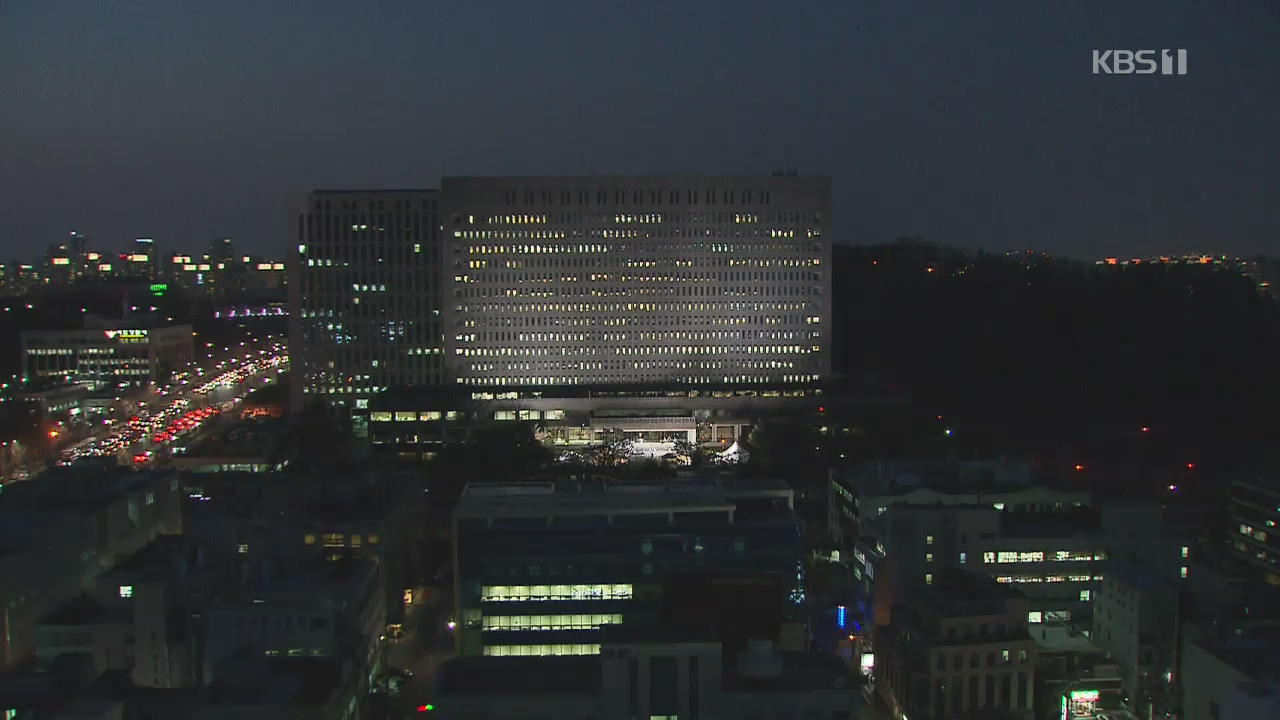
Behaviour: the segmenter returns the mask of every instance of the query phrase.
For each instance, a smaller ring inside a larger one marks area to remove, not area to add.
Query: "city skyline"
[[[1276,15],[1265,3],[1169,7],[1160,3],[1039,6],[994,2],[982,13],[955,7],[812,5],[659,6],[656,11],[574,4],[559,23],[536,25],[532,8],[504,4],[476,7],[381,4],[375,12],[327,5],[303,13],[244,4],[240,13],[143,2],[106,12],[94,7],[11,2],[2,9],[0,62],[15,69],[0,84],[19,109],[0,118],[0,131],[13,140],[0,176],[0,257],[22,259],[76,229],[104,248],[147,235],[166,248],[194,249],[216,236],[231,236],[251,254],[277,255],[288,246],[287,195],[323,187],[432,187],[431,178],[450,175],[765,174],[777,168],[833,177],[833,243],[865,245],[916,235],[943,244],[999,251],[1028,246],[1075,259],[1202,252],[1249,256],[1272,251],[1280,228],[1275,135],[1267,130],[1277,111]],[[1187,47],[1190,71],[1179,77],[1097,77],[1089,71],[1093,48]]]

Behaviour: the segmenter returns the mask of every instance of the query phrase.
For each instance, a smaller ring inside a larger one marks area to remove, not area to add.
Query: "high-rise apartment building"
[[[438,192],[427,190],[378,190],[370,191],[316,191],[300,201],[296,211],[296,251],[289,266],[291,360],[295,371],[293,408],[300,408],[308,398],[319,397],[342,406],[361,407],[373,395],[397,385],[437,385],[443,382],[439,280],[440,259]]]
[[[451,382],[472,386],[511,387],[648,383],[667,386],[798,384],[823,380],[830,370],[830,180],[820,177],[603,177],[444,178],[441,194],[444,240],[446,360]]]

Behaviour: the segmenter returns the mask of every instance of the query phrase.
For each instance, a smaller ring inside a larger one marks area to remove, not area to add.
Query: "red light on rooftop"
[[[1074,470],[1078,472],[1082,472],[1085,470],[1085,466],[1082,464],[1078,464],[1074,465]]]
[[[1142,433],[1149,433],[1150,431],[1150,427],[1146,426],[1142,426],[1140,429]]]
[[[1192,470],[1196,468],[1196,464],[1193,462],[1188,462],[1185,467],[1190,470]]]

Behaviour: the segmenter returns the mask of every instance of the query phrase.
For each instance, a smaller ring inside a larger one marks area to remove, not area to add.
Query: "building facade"
[[[1168,706],[1167,700],[1175,670],[1179,628],[1178,615],[1179,588],[1171,581],[1156,577],[1127,566],[1112,563],[1104,580],[1099,584],[1094,602],[1092,640],[1105,650],[1118,667],[1126,696],[1132,698],[1136,705],[1146,705],[1149,698],[1158,705]]]
[[[1249,481],[1239,480],[1232,482],[1230,511],[1233,522],[1231,540],[1232,546],[1240,557],[1255,566],[1273,583],[1280,584],[1280,498],[1280,481],[1259,478]]]
[[[877,689],[895,717],[929,720],[957,717],[981,717],[1004,716],[1030,719],[1034,713],[1036,646],[1028,633],[1027,616],[1028,601],[1020,593],[986,578],[961,571],[948,571],[930,585],[919,584],[908,602],[894,609],[892,624],[878,636],[876,658]]]
[[[830,179],[820,177],[599,177],[444,178],[440,191],[317,191],[298,203],[296,255],[290,265],[292,355],[300,376],[295,401],[313,394],[360,412],[378,394],[399,386],[455,386],[492,394],[510,391],[552,399],[566,389],[588,387],[628,396],[615,405],[626,405],[636,391],[731,392],[738,389],[777,396],[819,384],[830,375]]]
[[[471,386],[504,387],[651,383],[674,386],[799,384],[819,381],[830,373],[830,180],[816,177],[609,177],[444,178],[441,195],[445,245],[445,320],[450,380]]]
[[[858,695],[856,683],[839,659],[808,652],[779,652],[768,642],[755,641],[737,654],[725,653],[720,643],[668,636],[661,628],[643,628],[644,632],[607,633],[604,646],[597,657],[518,658],[502,657],[464,657],[447,660],[441,667],[438,698],[432,710],[449,718],[532,720],[551,717],[578,720],[622,720],[628,718],[812,718],[847,720],[857,719]]]
[[[167,380],[170,373],[186,366],[193,358],[193,338],[191,325],[159,325],[144,319],[93,323],[94,318],[87,318],[84,329],[23,331],[21,335],[23,374],[28,381],[53,378],[87,386],[92,390],[111,389]]]
[[[758,483],[748,488],[727,478],[717,482],[637,483],[618,485],[600,477],[551,483],[473,484],[467,487],[455,513],[455,616],[460,620],[456,643],[460,655],[518,656],[599,654],[602,628],[615,625],[688,624],[699,627],[719,624],[727,644],[743,634],[781,638],[803,623],[804,593],[802,550],[799,526],[791,506],[791,491],[775,483]]]
[[[0,543],[7,551],[0,553],[0,577],[24,579],[21,583],[0,583],[0,609],[7,631],[0,635],[0,670],[10,670],[36,653],[36,628],[42,618],[92,586],[97,577],[160,536],[182,533],[181,495],[177,476],[171,473],[149,473],[106,467],[98,468],[56,468],[45,473],[38,482],[9,484],[0,498]]]
[[[441,385],[444,377],[439,272],[441,252],[438,192],[429,190],[389,190],[381,191],[317,191],[296,202],[296,251],[288,262],[290,308],[290,355],[294,374],[292,407],[299,409],[312,398],[355,409],[366,408],[369,398],[396,385]]]

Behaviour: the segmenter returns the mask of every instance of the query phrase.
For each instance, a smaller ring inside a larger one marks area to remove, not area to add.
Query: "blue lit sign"
[[[847,611],[846,606],[840,605],[836,607],[836,621],[837,627],[842,628],[846,627],[847,621]]]

